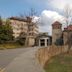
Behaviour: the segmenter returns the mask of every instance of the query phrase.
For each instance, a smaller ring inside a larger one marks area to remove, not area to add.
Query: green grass
[[[46,72],[72,72],[72,55],[68,54],[70,55],[66,54],[63,54],[56,56],[51,59],[51,60],[47,62],[44,68]]]
[[[8,43],[6,44],[0,44],[0,50],[8,49],[12,49],[24,47],[25,46],[22,46],[16,43]]]

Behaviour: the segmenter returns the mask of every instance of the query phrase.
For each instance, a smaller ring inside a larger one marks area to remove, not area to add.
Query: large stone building
[[[62,31],[62,24],[59,22],[57,21],[53,23],[52,26],[52,44],[55,44],[56,40],[60,38],[61,37],[63,37],[63,43],[64,45],[68,43],[68,39],[71,38],[70,36],[72,36],[72,25],[67,26],[67,28],[64,28]],[[70,39],[70,40],[71,40],[72,39]]]
[[[27,20],[16,17],[10,17],[9,19],[11,24],[10,24],[12,27],[13,31],[13,35],[16,39],[20,34],[22,32],[27,33],[28,28],[27,25]]]
[[[35,41],[35,37],[37,36],[39,32],[37,24],[36,24],[32,22],[32,18],[28,17],[27,16],[24,20],[24,18],[14,17],[10,17],[9,19],[11,23],[10,25],[12,26],[13,31],[13,35],[15,38],[19,37],[22,32],[23,34],[22,38],[23,36],[25,39],[25,45],[30,46],[34,45]]]

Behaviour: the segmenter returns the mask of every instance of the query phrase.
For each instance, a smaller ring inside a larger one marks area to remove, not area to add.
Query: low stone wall
[[[51,46],[50,46],[46,48],[41,48],[37,51],[36,56],[39,62],[43,67],[47,61],[53,56],[57,55],[61,53],[67,52],[68,48],[67,46],[57,46],[53,45]]]

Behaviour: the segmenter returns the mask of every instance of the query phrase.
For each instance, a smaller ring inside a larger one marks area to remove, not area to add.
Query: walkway
[[[28,51],[23,53],[17,57],[5,68],[5,72],[44,72],[43,68],[42,68],[38,62],[35,57],[35,54],[38,49],[39,48],[30,48],[32,49]]]

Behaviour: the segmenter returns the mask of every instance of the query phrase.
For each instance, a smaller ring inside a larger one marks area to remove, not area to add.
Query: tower
[[[62,34],[62,24],[59,22],[57,21],[53,23],[52,26],[52,44],[54,44],[58,38],[60,38]]]

